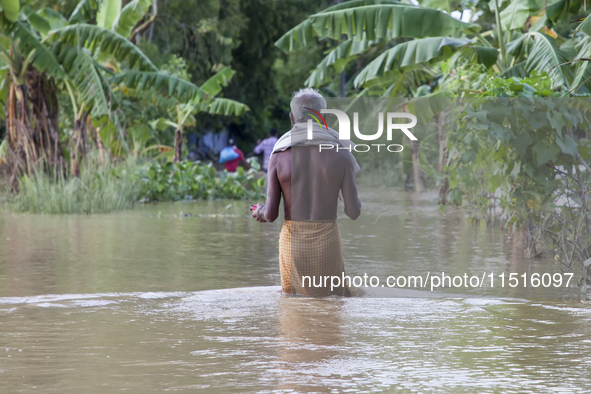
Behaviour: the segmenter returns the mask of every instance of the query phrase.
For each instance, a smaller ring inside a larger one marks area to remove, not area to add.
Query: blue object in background
[[[239,157],[239,154],[231,147],[225,147],[220,153],[219,163],[225,163],[225,162],[233,160]]]

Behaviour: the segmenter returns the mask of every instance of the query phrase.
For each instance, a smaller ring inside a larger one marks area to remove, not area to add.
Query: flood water
[[[260,224],[247,215],[249,203],[224,201],[142,205],[131,211],[102,215],[76,216],[0,215],[0,393],[106,393],[124,391],[135,393],[173,391],[235,393],[339,393],[343,392],[474,393],[591,393],[591,307],[577,300],[577,288],[512,288],[486,285],[478,288],[428,289],[365,288],[354,297],[315,299],[280,295],[277,243],[281,222]],[[460,212],[441,215],[430,193],[417,198],[401,192],[366,190],[362,191],[363,214],[357,221],[338,218],[344,245],[346,274],[386,276],[440,274],[467,275],[560,272],[552,260],[519,258],[500,231],[470,224]]]

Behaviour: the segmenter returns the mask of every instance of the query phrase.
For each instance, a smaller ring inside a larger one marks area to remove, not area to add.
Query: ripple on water
[[[472,393],[477,392],[556,392],[583,393],[591,390],[587,377],[591,371],[591,350],[581,346],[581,339],[589,336],[589,307],[578,304],[545,304],[517,300],[483,299],[332,297],[320,299],[282,295],[278,286],[188,292],[114,293],[95,295],[67,295],[0,298],[0,347],[8,350],[0,352],[3,385],[25,392],[34,385],[46,388],[45,392],[93,392],[107,382],[109,390],[147,390],[154,388],[209,392],[213,387],[223,391],[284,392],[379,391]]]

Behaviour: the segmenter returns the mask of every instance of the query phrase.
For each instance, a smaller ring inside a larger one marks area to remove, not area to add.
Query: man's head
[[[273,130],[272,128],[269,132],[270,137],[277,137],[278,132],[277,131],[277,130],[273,128]]]
[[[298,123],[307,122],[307,120],[312,118],[309,114],[310,112],[306,107],[314,110],[318,112],[322,109],[326,109],[327,105],[325,100],[321,94],[317,90],[310,88],[304,88],[295,92],[290,104],[291,109],[290,118],[293,124]]]
[[[233,147],[235,144],[235,140],[233,138],[229,138],[228,141],[228,146]]]

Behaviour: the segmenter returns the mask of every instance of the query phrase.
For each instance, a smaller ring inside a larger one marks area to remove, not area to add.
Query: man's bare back
[[[268,175],[268,192],[266,205],[259,204],[253,215],[257,220],[263,222],[267,221],[272,222],[278,218],[281,195],[283,195],[285,220],[336,220],[339,192],[341,191],[347,216],[354,220],[360,215],[361,205],[358,197],[354,174],[354,165],[351,153],[346,150],[324,149],[320,152],[318,146],[294,146],[287,150],[274,153],[269,164]]]

